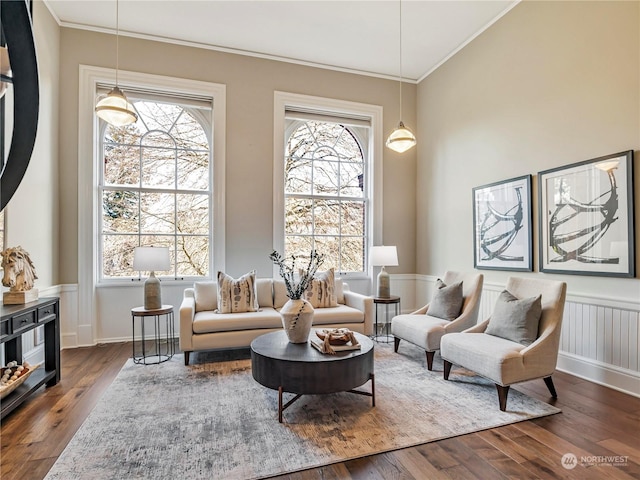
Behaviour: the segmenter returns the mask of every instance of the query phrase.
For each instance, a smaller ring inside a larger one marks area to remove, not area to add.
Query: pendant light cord
[[[118,85],[118,81],[119,61],[119,2],[120,1],[116,0],[116,88]]]
[[[399,0],[399,61],[400,71],[399,94],[399,98],[400,102],[399,107],[400,118],[400,122],[402,122],[402,77],[403,79],[402,70],[403,70],[402,65],[402,0]]]

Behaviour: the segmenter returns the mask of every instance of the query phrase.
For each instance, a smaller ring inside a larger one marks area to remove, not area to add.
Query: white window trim
[[[382,106],[361,103],[306,95],[274,91],[274,152],[273,185],[273,248],[280,252],[284,252],[284,170],[283,161],[285,149],[285,113],[287,109],[303,108],[307,110],[340,116],[356,115],[370,119],[371,129],[368,148],[370,153],[371,161],[366,170],[371,174],[366,176],[370,204],[369,219],[366,235],[370,242],[367,246],[380,245],[382,241],[382,230],[383,182],[382,173],[383,137],[382,126],[383,110]],[[366,277],[371,277],[373,272],[369,265],[365,265]],[[274,278],[278,275],[278,268],[274,266]],[[356,273],[349,278],[358,278]]]
[[[116,70],[107,68],[79,65],[78,139],[78,310],[79,318],[91,318],[95,323],[95,289],[98,285],[98,251],[99,232],[97,219],[94,214],[98,200],[97,182],[99,173],[94,161],[98,153],[99,143],[95,141],[95,134],[98,130],[98,120],[94,112],[98,84],[115,84]],[[213,98],[212,135],[213,179],[213,232],[214,240],[212,272],[225,270],[225,191],[226,85],[166,76],[118,70],[118,84],[126,91],[127,86],[152,90],[168,91],[178,94],[195,94]],[[86,325],[85,336],[80,331],[80,344],[92,344],[95,327]]]

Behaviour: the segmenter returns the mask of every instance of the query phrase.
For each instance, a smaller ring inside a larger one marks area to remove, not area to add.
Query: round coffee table
[[[372,397],[372,406],[375,406],[374,363],[374,351],[373,342],[367,337],[358,333],[354,333],[361,346],[360,350],[340,351],[334,355],[324,354],[314,348],[310,343],[294,344],[289,342],[284,331],[276,331],[256,338],[251,344],[252,375],[257,382],[264,386],[278,391],[278,421],[282,423],[283,411],[304,394],[326,394],[344,391]],[[354,389],[371,380],[371,393]],[[283,406],[283,392],[296,394],[297,395]],[[315,338],[315,331],[311,330],[310,338]]]

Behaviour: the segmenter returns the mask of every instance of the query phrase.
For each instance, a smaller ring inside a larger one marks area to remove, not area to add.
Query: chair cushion
[[[530,368],[531,372],[525,372],[523,357],[520,352],[525,348],[523,345],[498,337],[481,333],[450,333],[443,336],[441,340],[440,351],[442,358],[452,363],[466,368],[501,385],[506,385],[530,378],[537,378],[538,374],[535,368]],[[526,373],[531,373],[531,377],[525,377]]]
[[[508,291],[502,291],[497,300],[492,314],[485,332],[487,334],[503,338],[527,346],[534,342],[538,335],[538,327],[542,311],[541,296],[519,299]]]
[[[407,341],[428,351],[437,351],[440,347],[440,341],[445,332],[445,327],[450,321],[428,315],[420,314],[404,314],[393,317],[391,324],[391,332],[393,336]]]
[[[335,307],[338,305],[336,295],[334,269],[332,268],[323,272],[316,272],[304,293],[304,297],[314,308],[320,308]]]
[[[237,279],[234,278],[222,272],[218,272],[218,306],[217,313],[234,313],[253,312],[257,311],[259,307],[257,298],[256,287],[255,271],[251,271]]]
[[[428,315],[448,320],[454,320],[459,316],[463,303],[463,288],[462,281],[454,283],[450,285],[446,285],[442,280],[438,279],[436,283],[436,290],[427,312]]]

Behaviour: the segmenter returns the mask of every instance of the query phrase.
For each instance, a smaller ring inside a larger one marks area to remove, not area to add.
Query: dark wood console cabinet
[[[22,334],[44,325],[44,363],[31,374],[28,379],[0,402],[1,418],[3,418],[16,408],[38,389],[43,385],[50,386],[57,384],[60,379],[60,342],[59,299],[55,297],[48,297],[20,305],[3,305],[1,309],[0,332],[0,343],[4,345],[4,365],[11,361],[16,360],[22,364]]]

